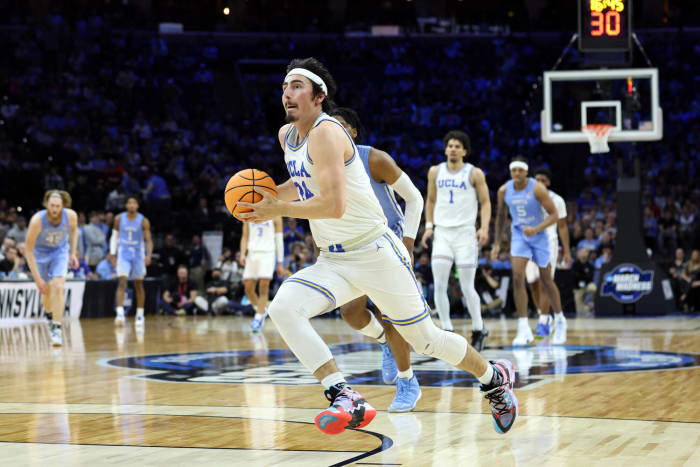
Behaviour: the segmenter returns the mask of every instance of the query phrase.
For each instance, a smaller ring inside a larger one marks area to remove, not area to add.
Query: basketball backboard
[[[543,82],[544,108],[541,114],[541,140],[546,143],[568,143],[589,142],[583,128],[588,124],[607,124],[615,126],[609,136],[609,141],[651,141],[660,140],[663,135],[662,111],[659,104],[658,69],[654,68],[640,69],[587,70],[575,71],[545,71]]]

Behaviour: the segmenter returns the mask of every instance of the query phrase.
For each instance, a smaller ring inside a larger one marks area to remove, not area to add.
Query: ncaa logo
[[[643,296],[651,293],[653,286],[653,280],[654,270],[643,271],[634,264],[621,264],[604,276],[601,293],[602,297],[610,296],[618,302],[627,304],[636,302]]]

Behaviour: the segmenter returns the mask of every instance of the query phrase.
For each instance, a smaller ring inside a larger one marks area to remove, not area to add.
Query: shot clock
[[[628,51],[631,45],[630,41],[632,30],[632,0],[578,0],[579,8],[579,49],[583,52],[593,52]]]

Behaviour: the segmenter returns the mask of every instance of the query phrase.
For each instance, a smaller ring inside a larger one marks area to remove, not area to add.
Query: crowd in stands
[[[252,38],[219,42],[214,38],[170,38],[152,34],[111,30],[109,22],[98,16],[72,21],[53,14],[42,25],[0,29],[0,78],[0,186],[8,188],[0,191],[0,277],[21,278],[28,274],[23,253],[27,222],[46,188],[67,189],[80,216],[79,268],[71,272],[74,278],[109,279],[116,275],[114,258],[107,254],[114,214],[122,211],[127,194],[142,198],[141,209],[151,221],[156,253],[148,275],[168,279],[172,311],[190,307],[190,289],[215,301],[216,290],[225,281],[231,301],[241,301],[240,270],[236,256],[240,226],[226,211],[221,193],[229,176],[244,167],[264,168],[278,181],[286,177],[276,136],[282,117],[279,89],[285,59],[314,55],[326,63],[340,85],[335,101],[358,111],[367,130],[366,143],[388,151],[424,193],[428,167],[444,160],[441,138],[449,129],[461,128],[470,134],[474,151],[469,160],[484,169],[492,197],[508,176],[507,162],[516,153],[528,156],[531,167],[548,167],[555,173],[552,188],[566,199],[574,266],[577,284],[583,284],[582,304],[610,255],[616,240],[615,179],[617,175],[616,159],[636,154],[641,163],[644,192],[643,233],[649,252],[666,267],[673,280],[681,308],[699,309],[700,187],[692,183],[700,174],[700,99],[694,77],[700,75],[700,48],[669,34],[651,33],[643,37],[648,55],[663,68],[660,79],[665,121],[663,141],[616,148],[609,155],[589,155],[586,147],[546,145],[540,142],[538,78],[557,58],[566,40],[539,42],[530,38],[347,38],[332,36],[323,40]],[[292,273],[316,261],[313,244],[306,222],[285,220],[285,268]],[[499,288],[510,267],[507,251],[494,261],[484,249],[478,279],[491,304],[506,300]],[[427,297],[432,297],[429,252],[416,245],[416,271]],[[224,231],[224,255],[213,259],[201,242],[202,231]],[[246,59],[270,60],[274,67],[242,68],[234,72],[231,64]]]

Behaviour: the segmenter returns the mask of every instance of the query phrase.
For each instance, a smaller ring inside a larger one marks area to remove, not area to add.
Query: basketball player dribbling
[[[491,204],[486,180],[482,170],[463,160],[471,151],[470,139],[466,133],[454,130],[447,133],[443,139],[447,161],[430,168],[428,174],[428,185],[425,215],[425,229],[422,241],[423,246],[427,248],[427,239],[434,235],[432,250],[431,264],[434,280],[434,299],[442,328],[448,331],[454,331],[450,318],[450,306],[447,291],[453,262],[459,275],[460,288],[466,300],[468,310],[472,319],[472,334],[471,345],[480,352],[488,332],[484,327],[481,312],[481,302],[474,286],[479,247],[487,244],[489,236],[488,232],[491,215]],[[480,206],[480,228],[476,231],[477,199]]]
[[[52,314],[51,331],[51,341],[53,346],[63,346],[61,323],[65,308],[64,285],[68,267],[78,268],[77,254],[78,220],[76,212],[70,208],[72,201],[69,193],[59,190],[50,190],[45,193],[43,201],[45,209],[34,214],[29,223],[26,239],[26,259],[34,280],[41,294],[42,303],[46,311]]]
[[[326,434],[337,434],[348,428],[363,428],[375,417],[376,411],[360,394],[349,386],[338,368],[328,347],[311,325],[310,318],[366,294],[417,352],[441,359],[476,376],[491,406],[495,429],[500,433],[508,432],[517,417],[518,402],[513,391],[515,372],[513,365],[506,360],[488,363],[462,336],[437,328],[430,318],[430,311],[412,271],[407,249],[390,229],[351,138],[339,122],[325,113],[331,109],[336,87],[333,77],[317,59],[294,59],[289,65],[282,86],[282,101],[288,123],[280,128],[279,137],[291,179],[278,186],[278,199],[256,187],[263,199],[256,204],[238,202],[252,212],[238,214],[247,221],[258,222],[281,216],[309,219],[312,235],[321,252],[316,263],[295,273],[281,286],[269,307],[269,314],[282,337],[299,360],[325,387],[330,406],[315,417],[315,425]]]
[[[514,295],[518,317],[517,335],[513,341],[513,346],[523,346],[533,341],[534,337],[528,323],[527,312],[528,297],[525,282],[525,268],[530,258],[538,265],[540,279],[551,305],[555,312],[554,321],[555,328],[564,321],[559,291],[552,278],[551,271],[549,242],[545,229],[556,222],[558,215],[554,204],[545,186],[528,176],[528,165],[525,158],[518,156],[509,165],[511,180],[500,187],[498,193],[498,204],[495,231],[495,241],[492,251],[492,258],[497,258],[503,243],[503,230],[506,220],[506,204],[512,219],[510,248]],[[539,338],[543,338],[549,335],[550,330],[538,325]],[[548,214],[545,218],[543,211]]]
[[[261,331],[267,312],[267,307],[269,296],[269,285],[276,267],[278,275],[282,278],[283,272],[284,251],[282,229],[282,217],[257,223],[244,222],[240,244],[240,263],[244,268],[242,280],[245,288],[245,294],[256,312],[251,324],[251,330],[256,333]]]
[[[413,265],[413,250],[423,207],[423,199],[421,193],[413,184],[407,174],[402,171],[390,155],[371,146],[357,145],[358,154],[369,177],[372,189],[387,219],[389,228],[400,238],[408,251]],[[380,311],[372,305],[373,310],[367,309],[368,297],[364,295],[341,306],[341,317],[352,327],[367,336],[375,339],[380,343],[382,350],[382,376],[386,384],[397,383],[397,394],[388,409],[391,412],[405,412],[413,410],[421,396],[419,384],[410,364],[410,347],[390,322],[383,320]],[[337,119],[345,128],[356,144],[362,140],[363,127],[355,110],[339,107],[330,111],[329,115]],[[406,201],[405,216],[401,210],[394,195],[394,190]]]
[[[116,298],[117,302],[115,324],[121,326],[125,324],[125,319],[123,303],[128,279],[133,279],[137,305],[135,326],[140,327],[145,325],[144,316],[145,294],[143,279],[146,274],[146,267],[150,265],[153,248],[150,226],[150,221],[142,214],[138,212],[139,204],[136,196],[127,196],[125,211],[115,217],[110,242],[110,254],[117,256],[117,269],[118,285]]]
[[[559,245],[558,236],[561,237],[563,249],[565,267],[570,266],[572,261],[568,230],[566,221],[567,217],[566,203],[561,196],[549,189],[551,182],[551,172],[545,168],[537,168],[535,172],[535,180],[545,186],[556,208],[558,218],[556,223],[545,229],[548,237],[550,250],[550,263],[552,279],[554,279],[558,259]],[[547,294],[541,292],[539,269],[531,259],[527,264],[525,273],[527,282],[530,286],[534,302],[540,313],[538,327],[535,338],[539,336],[543,338],[548,335],[553,323],[549,313],[550,302]],[[559,345],[565,343],[567,330],[566,320],[562,314],[557,322],[552,335],[552,344]],[[543,210],[542,214],[546,217],[547,213]]]

